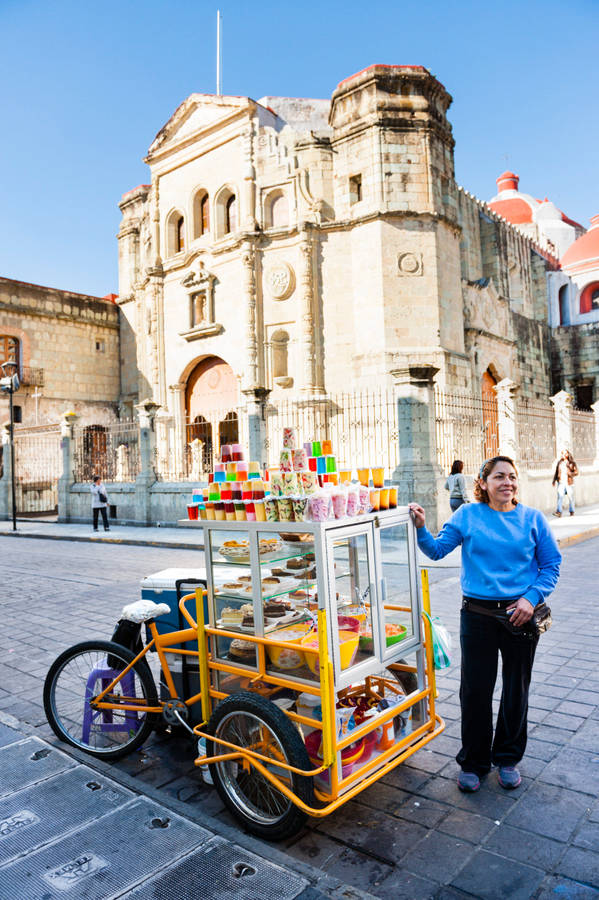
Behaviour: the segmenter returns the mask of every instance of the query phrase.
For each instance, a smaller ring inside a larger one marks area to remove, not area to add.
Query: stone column
[[[567,449],[571,449],[572,436],[571,431],[571,418],[572,396],[563,390],[548,399],[554,404],[555,426],[555,437],[556,441],[555,456],[559,456],[562,450]]]
[[[246,361],[244,383],[244,390],[253,390],[259,386],[258,373],[258,348],[256,328],[256,259],[255,248],[249,240],[243,243],[241,259],[243,264],[243,290],[246,307]]]
[[[156,414],[160,406],[148,398],[135,406],[139,421],[140,432],[139,437],[141,470],[136,479],[135,488],[135,518],[138,523],[147,525],[151,524],[150,488],[156,482],[156,475],[154,465],[156,444],[155,423]]]
[[[595,450],[594,467],[599,469],[599,400],[592,404],[591,403],[591,408],[594,414],[595,420]]]
[[[425,508],[427,515],[427,525],[433,532],[437,528],[438,518],[437,504],[438,500],[437,482],[440,472],[437,461],[434,383],[434,378],[439,369],[433,366],[410,366],[390,372],[395,381],[395,390],[398,407],[399,464],[392,476],[392,481],[398,484],[398,504],[404,505],[413,500]]]
[[[516,460],[518,452],[518,445],[516,431],[515,403],[513,393],[517,386],[515,382],[508,378],[505,378],[494,386],[497,397],[499,444],[499,454],[508,456]]]
[[[310,239],[310,232],[305,228],[301,233],[301,240],[299,246],[299,263],[298,282],[300,305],[300,335],[301,357],[303,369],[301,373],[301,392],[311,394],[315,392],[315,341],[314,296],[313,245]]]
[[[245,131],[243,137],[244,172],[243,193],[243,197],[239,205],[240,217],[240,226],[247,231],[254,231],[256,225],[255,206],[255,178],[256,176],[254,164],[254,127],[252,121],[249,126]]]
[[[58,483],[58,522],[69,522],[71,518],[70,487],[74,483],[73,458],[73,431],[75,423],[79,417],[74,412],[64,412],[60,423],[61,437],[62,471]]]
[[[7,521],[12,518],[11,497],[11,465],[10,442],[10,424],[7,422],[2,425],[1,441],[2,445],[3,475],[0,479],[0,520]]]
[[[178,383],[169,387],[172,397],[172,402],[171,407],[174,419],[174,460],[175,470],[178,478],[182,477],[184,473],[184,463],[187,443],[186,439],[185,406],[185,391],[186,385],[183,383]]]
[[[250,460],[259,462],[262,469],[267,465],[267,436],[265,410],[270,390],[262,388],[257,388],[253,390],[244,390],[243,393],[246,397],[248,424],[248,439]]]

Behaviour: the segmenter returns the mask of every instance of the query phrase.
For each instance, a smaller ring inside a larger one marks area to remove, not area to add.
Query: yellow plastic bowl
[[[272,639],[282,640],[288,643],[298,644],[298,650],[296,651],[270,644],[266,644],[266,649],[271,662],[276,667],[283,670],[297,669],[305,665],[305,655],[300,651],[299,647],[301,640],[306,636],[307,624],[304,622],[282,628],[278,631],[274,632],[269,635]]]
[[[359,634],[352,631],[346,631],[340,630],[339,635],[340,647],[341,669],[345,669],[351,666],[358,648]],[[319,662],[319,657],[314,654],[306,654],[306,662],[311,671],[315,674],[318,674]],[[301,645],[318,648],[318,637],[316,633],[311,633],[301,640]]]

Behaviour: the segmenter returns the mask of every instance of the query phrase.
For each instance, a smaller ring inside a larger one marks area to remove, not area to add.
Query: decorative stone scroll
[[[295,274],[293,269],[287,262],[280,262],[270,265],[267,269],[265,275],[265,281],[267,289],[273,298],[279,300],[285,300],[292,294],[295,288]]]

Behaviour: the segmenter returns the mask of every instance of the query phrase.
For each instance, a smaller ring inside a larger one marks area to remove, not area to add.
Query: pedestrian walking
[[[460,460],[454,460],[452,464],[451,472],[445,482],[445,489],[449,491],[449,497],[450,507],[453,513],[462,505],[470,502],[467,492],[463,469],[464,463]]]
[[[108,499],[105,488],[99,475],[94,475],[91,487],[92,501],[93,531],[98,531],[98,521],[99,513],[101,513],[103,522],[104,530],[109,531],[108,517],[107,515]]]
[[[574,480],[579,473],[579,471],[576,463],[569,450],[563,450],[556,464],[552,485],[557,487],[557,507],[554,516],[561,517],[564,497],[567,496],[569,501],[569,512],[572,517],[575,513]]]
[[[518,474],[514,462],[507,456],[498,456],[483,462],[473,491],[476,502],[463,505],[445,524],[436,538],[426,529],[424,508],[413,502],[409,505],[417,530],[419,548],[431,559],[441,559],[457,546],[462,545],[461,587],[463,593],[460,630],[460,640],[462,655],[460,692],[462,745],[456,759],[461,768],[458,784],[461,791],[479,790],[481,778],[497,765],[500,785],[508,790],[522,783],[517,766],[524,754],[527,740],[528,694],[538,635],[532,618],[535,606],[544,601],[555,588],[559,574],[561,555],[544,516],[536,509],[525,506],[518,501]],[[499,654],[501,654],[503,687],[496,726],[493,732],[492,699],[496,680]]]

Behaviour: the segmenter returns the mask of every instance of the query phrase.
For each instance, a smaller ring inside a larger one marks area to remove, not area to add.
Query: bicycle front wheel
[[[153,677],[145,659],[139,661],[114,687],[103,700],[112,704],[112,709],[95,710],[90,702],[115,679],[136,657],[131,651],[114,642],[97,640],[80,643],[63,652],[51,666],[44,684],[44,709],[51,728],[60,739],[96,757],[114,761],[140,747],[151,733],[156,716],[149,713],[118,708],[128,704],[155,706],[158,702]]]

